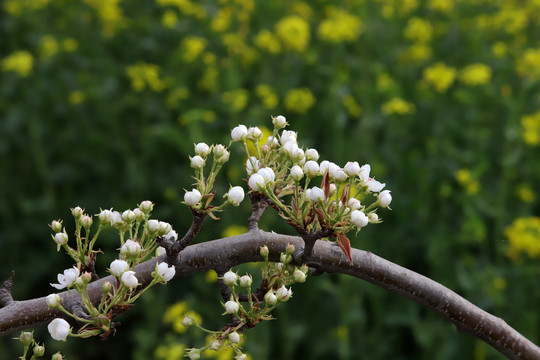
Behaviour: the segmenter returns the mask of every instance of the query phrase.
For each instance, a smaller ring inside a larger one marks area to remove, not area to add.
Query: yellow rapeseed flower
[[[272,54],[279,54],[281,51],[281,44],[278,38],[269,30],[263,29],[256,36],[254,40],[254,44],[259,48],[268,52]]]
[[[427,83],[431,85],[435,88],[437,92],[444,93],[453,83],[455,79],[457,71],[453,68],[448,66],[442,62],[438,62],[430,67],[424,69],[423,74],[423,78]]]
[[[58,42],[57,41],[53,36],[49,35],[43,35],[39,41],[40,55],[43,59],[47,59],[53,56],[58,52],[59,48]]]
[[[103,25],[103,31],[106,36],[112,36],[117,30],[125,25],[125,18],[122,10],[119,4],[120,0],[84,0],[84,2],[94,9],[97,13]]]
[[[431,59],[433,51],[430,46],[423,43],[414,43],[403,52],[402,56],[402,60],[406,62],[413,62],[420,63],[425,61]]]
[[[77,50],[78,46],[78,41],[73,38],[67,38],[62,41],[62,47],[64,51],[69,52],[73,52]]]
[[[517,197],[523,202],[528,203],[532,203],[535,199],[535,195],[533,191],[529,185],[527,184],[521,184],[517,187],[516,192]]]
[[[174,6],[178,8],[183,14],[194,17],[195,18],[201,20],[205,19],[207,16],[207,12],[204,6],[200,4],[196,1],[186,0],[156,0],[156,3],[161,6]]]
[[[295,88],[288,91],[285,97],[285,106],[287,110],[295,113],[302,114],[309,110],[313,106],[315,102],[315,98],[313,94],[310,89],[306,88]]]
[[[506,228],[505,234],[509,242],[509,247],[507,251],[507,255],[512,258],[517,259],[518,255],[523,252],[532,258],[540,258],[540,217],[523,217],[515,219],[511,225]]]
[[[203,51],[207,44],[207,40],[204,38],[196,36],[187,36],[182,40],[183,59],[185,62],[190,63],[196,60]]]
[[[172,10],[167,10],[163,13],[161,21],[162,25],[166,28],[172,28],[176,26],[178,22],[178,16],[176,12]]]
[[[279,101],[278,95],[275,92],[268,84],[260,84],[256,86],[255,91],[256,95],[262,100],[263,104],[266,109],[273,109],[278,105]]]
[[[349,94],[350,95],[347,95],[343,98],[342,103],[345,107],[350,116],[357,118],[362,114],[362,108],[357,102],[353,96]]]
[[[186,329],[182,323],[184,316],[190,316],[194,319],[197,324],[202,324],[202,319],[201,315],[194,311],[189,308],[187,302],[183,301],[180,301],[168,307],[165,312],[162,319],[163,323],[167,324],[171,324],[174,331],[178,333],[185,333]]]
[[[310,28],[308,22],[299,16],[293,15],[282,18],[275,26],[275,31],[277,36],[281,41],[284,47],[284,48],[301,53],[305,51],[309,44],[310,40]]]
[[[330,8],[327,10],[328,16],[320,24],[318,28],[318,37],[322,40],[334,43],[337,43],[357,40],[361,33],[362,27],[362,21],[356,16],[352,15],[341,9],[334,8]]]
[[[432,38],[433,34],[433,28],[429,21],[417,17],[413,17],[408,21],[404,31],[404,36],[409,40],[420,43],[425,43],[429,42]]]
[[[228,106],[229,109],[234,112],[239,112],[245,108],[249,99],[249,92],[245,89],[234,89],[236,90],[227,91],[223,93],[222,98],[223,103]]]
[[[20,50],[12,53],[6,57],[2,59],[2,70],[8,72],[12,72],[17,73],[20,77],[25,77],[29,76],[32,72],[34,61],[34,59],[31,53],[25,50]]]
[[[520,75],[523,76],[532,78],[533,80],[540,78],[540,48],[535,49],[528,49],[523,53],[522,57],[517,60],[517,70]]]
[[[131,85],[134,90],[138,92],[143,91],[147,87],[156,92],[159,92],[163,90],[167,87],[167,83],[161,79],[159,74],[160,70],[158,65],[142,63],[137,63],[137,64],[126,67],[126,73],[131,81]]]
[[[433,10],[437,11],[441,13],[448,14],[452,12],[454,5],[454,0],[429,0],[428,5],[429,8]]]
[[[210,25],[211,29],[215,32],[223,32],[227,30],[230,26],[232,17],[232,10],[228,7],[224,7],[219,10],[212,18]]]
[[[156,359],[161,360],[180,360],[184,359],[185,352],[186,346],[180,343],[173,343],[169,345],[159,345],[156,349],[154,353]]]
[[[416,107],[413,103],[408,102],[398,97],[395,97],[390,100],[382,105],[381,108],[382,112],[386,115],[390,115],[394,114],[399,115],[410,115],[415,113]]]
[[[180,88],[176,88],[171,90],[168,95],[166,100],[166,104],[168,108],[172,109],[177,108],[178,104],[183,100],[185,100],[189,98],[190,94],[190,92],[188,88],[182,87]]]
[[[457,181],[466,191],[467,195],[473,195],[477,193],[480,189],[480,185],[478,181],[474,179],[469,169],[460,169],[455,172],[455,177]]]
[[[481,85],[485,84],[489,82],[491,78],[491,68],[484,64],[476,63],[478,64],[472,64],[467,66],[460,71],[459,77],[460,81],[469,86],[474,86]]]
[[[523,115],[520,122],[522,127],[523,133],[523,139],[526,144],[532,146],[537,146],[540,142],[540,111],[533,114]]]
[[[79,105],[80,104],[84,101],[86,96],[84,92],[79,90],[75,91],[72,91],[69,95],[68,100],[71,104],[75,105]]]

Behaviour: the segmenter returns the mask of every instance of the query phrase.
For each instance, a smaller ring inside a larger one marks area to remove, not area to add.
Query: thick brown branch
[[[390,291],[407,297],[435,311],[453,323],[459,331],[469,333],[486,342],[511,359],[540,359],[540,349],[502,320],[484,311],[440,284],[421,275],[365,251],[352,249],[352,264],[343,254],[339,247],[329,242],[317,241],[307,265],[326,272],[347,274],[367,281]],[[263,261],[258,251],[262,245],[266,245],[270,250],[269,261],[279,261],[280,252],[284,252],[288,243],[293,244],[297,249],[303,245],[302,238],[259,231],[251,231],[245,234],[229,238],[216,240],[189,246],[179,253],[174,263],[177,269],[176,278],[207,270],[228,268],[247,262]],[[16,331],[44,324],[61,315],[57,310],[48,310],[44,297],[25,301],[15,301],[0,310],[0,336],[10,334]],[[138,265],[135,269],[140,282],[147,285],[150,281],[156,258]],[[89,284],[89,292],[93,301],[98,302],[101,296],[102,282],[114,280],[109,276]],[[78,296],[72,289],[71,293],[65,292],[61,293],[64,303],[78,301]]]

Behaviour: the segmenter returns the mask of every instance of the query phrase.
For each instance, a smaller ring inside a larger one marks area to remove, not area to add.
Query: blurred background
[[[170,222],[180,234],[191,224],[190,210],[179,203],[192,182],[188,156],[193,154],[193,142],[229,143],[231,129],[239,123],[271,129],[271,115],[285,115],[303,146],[317,148],[322,157],[343,166],[347,161],[372,164],[372,174],[393,192],[392,211],[382,211],[383,224],[365,227],[351,244],[434,279],[505,321],[536,343],[540,343],[540,220],[538,216],[540,120],[540,0],[354,0],[342,1],[166,0],[144,1],[98,0],[3,0],[0,11],[0,279],[16,270],[14,297],[19,300],[49,295],[57,274],[71,265],[66,255],[57,254],[48,223],[61,218],[68,229],[74,229],[69,207],[81,206],[92,215],[107,207],[122,211],[148,199],[155,202],[154,217]],[[356,279],[327,274],[294,287],[294,298],[275,312],[277,319],[248,332],[244,346],[251,359],[500,359],[504,357],[470,335],[458,334],[450,323],[413,302]],[[204,334],[178,325],[186,312],[199,317],[206,328],[218,329],[228,321],[219,302],[215,273],[209,272],[153,289],[117,320],[123,322],[116,336],[107,341],[70,339],[66,344],[52,341],[43,326],[34,335],[46,343],[47,357],[60,349],[67,359],[181,359],[185,347],[204,345]],[[244,232],[249,209],[248,203],[223,213],[220,221],[207,220],[197,242]],[[235,146],[217,188],[219,197],[232,185],[243,185],[242,150]],[[0,352],[12,360],[23,353],[21,344],[6,337],[0,339]],[[102,236],[102,270],[115,255],[114,233]],[[293,234],[273,213],[264,215],[261,228]],[[207,353],[203,356],[232,360],[231,352]],[[254,264],[238,269],[258,273]]]

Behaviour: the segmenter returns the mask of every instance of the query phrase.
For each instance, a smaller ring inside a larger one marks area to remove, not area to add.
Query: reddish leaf
[[[351,251],[350,242],[348,238],[342,233],[337,233],[336,241],[351,263],[352,263]]]
[[[325,174],[321,183],[321,187],[324,191],[325,196],[325,200],[327,200],[329,196],[330,192],[330,187],[329,170],[327,170],[326,174]]]
[[[347,184],[344,188],[342,193],[341,202],[344,206],[346,203],[346,201],[348,196],[349,184]]]

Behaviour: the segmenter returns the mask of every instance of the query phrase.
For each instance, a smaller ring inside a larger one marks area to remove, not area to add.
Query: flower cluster
[[[288,125],[285,116],[273,117],[274,130],[256,156],[248,156],[246,163],[246,172],[249,177],[248,184],[252,191],[262,193],[276,205],[282,217],[302,234],[315,233],[322,229],[329,236],[335,237],[347,256],[351,256],[345,234],[352,230],[359,230],[371,223],[381,222],[376,212],[378,207],[389,207],[392,197],[389,190],[383,190],[386,185],[369,176],[371,168],[369,164],[360,165],[354,161],[346,163],[343,167],[327,160],[319,161],[319,152],[315,149],[304,149],[297,143],[297,133],[289,130],[282,130]],[[242,124],[232,129],[231,136],[233,141],[242,142],[247,151],[247,141],[254,142],[258,150],[262,132],[257,128],[248,128]],[[320,186],[314,185],[317,177],[321,178]],[[369,202],[370,197],[375,200]]]

